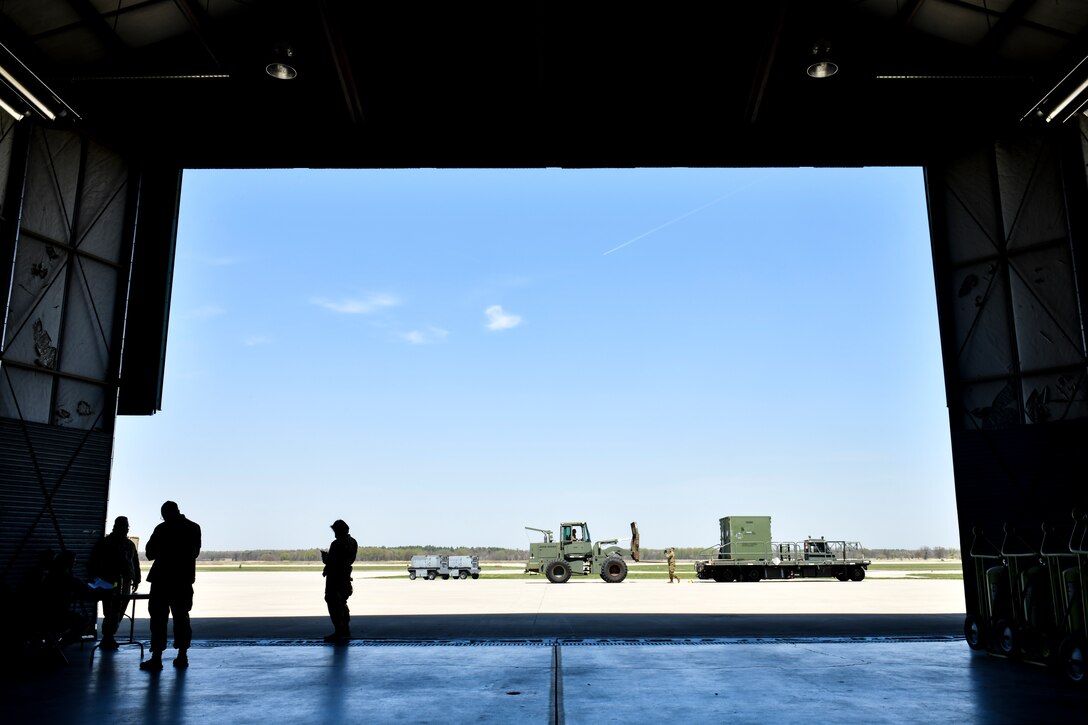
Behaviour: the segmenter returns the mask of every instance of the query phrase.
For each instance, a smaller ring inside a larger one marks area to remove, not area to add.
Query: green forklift
[[[525,526],[527,530],[543,533],[543,541],[530,543],[530,556],[525,568],[526,573],[544,575],[551,583],[566,583],[572,575],[582,576],[599,575],[602,580],[608,583],[620,583],[627,577],[628,569],[625,558],[638,562],[640,558],[639,551],[639,535],[636,522],[631,522],[631,548],[620,547],[618,539],[592,541],[586,522],[564,522],[559,525],[559,535],[557,539],[553,531]]]

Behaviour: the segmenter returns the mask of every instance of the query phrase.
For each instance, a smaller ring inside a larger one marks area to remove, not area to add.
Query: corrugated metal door
[[[135,199],[128,165],[121,157],[76,133],[21,124],[0,143],[0,161],[6,165],[0,176],[7,184],[0,249],[8,256],[0,262],[5,273],[11,270],[3,335],[0,339],[0,569],[7,587],[18,586],[23,574],[45,549],[75,553],[77,575],[82,574],[93,543],[104,532],[125,298],[128,284]]]

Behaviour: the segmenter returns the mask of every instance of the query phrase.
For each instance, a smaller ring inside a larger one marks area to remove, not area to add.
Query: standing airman
[[[676,574],[676,560],[674,548],[671,547],[666,550],[666,555],[669,577],[669,583],[673,583],[674,578],[678,584],[681,580]]]

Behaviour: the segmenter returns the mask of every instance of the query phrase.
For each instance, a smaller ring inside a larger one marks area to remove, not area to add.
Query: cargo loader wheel
[[[1086,667],[1088,663],[1088,648],[1084,639],[1078,636],[1069,636],[1060,644],[1058,663],[1063,673],[1069,681],[1081,687],[1088,686],[1088,671]]]
[[[835,575],[837,580],[841,582],[845,582],[849,580],[849,575],[845,571],[841,571]]]
[[[997,653],[1011,658],[1017,655],[1017,649],[1019,645],[1019,635],[1013,623],[1008,620],[999,620],[995,628],[995,644],[997,649]]]
[[[986,644],[986,635],[984,627],[981,621],[975,615],[968,615],[965,620],[964,625],[964,633],[965,639],[970,648],[974,650],[980,650],[985,648]]]
[[[625,578],[628,571],[626,563],[622,559],[615,557],[610,557],[602,564],[600,576],[606,583],[621,583]]]
[[[555,560],[545,565],[545,575],[550,582],[555,583],[564,583],[568,581],[571,575],[571,570],[569,565],[563,560]]]
[[[416,578],[416,573],[414,572],[410,572],[409,575],[410,580],[415,580]]]
[[[745,582],[759,582],[762,578],[761,572],[755,567],[749,567],[742,574],[741,580]]]
[[[849,577],[852,581],[859,582],[864,579],[866,574],[865,570],[862,567],[858,566],[852,569]]]

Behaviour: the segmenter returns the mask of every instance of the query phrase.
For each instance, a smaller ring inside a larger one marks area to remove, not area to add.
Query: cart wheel
[[[468,572],[463,570],[459,574],[459,578],[463,580],[467,579],[469,575],[469,573]]]
[[[1014,625],[1009,620],[999,620],[995,628],[995,643],[998,653],[1011,658],[1016,656],[1019,643],[1019,636]]]
[[[971,649],[976,650],[984,649],[986,644],[985,630],[981,621],[973,615],[968,615],[965,620],[964,625],[964,636],[967,643]]]
[[[443,574],[442,577],[443,580],[448,580],[450,577],[450,575],[448,574]]]
[[[474,580],[479,578],[479,574],[477,573],[473,573],[471,576]]]
[[[434,580],[436,577],[436,573],[434,572],[428,572],[427,576],[427,580]]]
[[[414,572],[410,572],[409,575],[410,580],[415,580],[417,577],[416,573],[413,571]]]
[[[1059,666],[1069,681],[1082,687],[1088,685],[1088,671],[1086,671],[1086,660],[1088,660],[1088,649],[1083,638],[1076,636],[1069,636],[1062,642],[1059,651]]]

